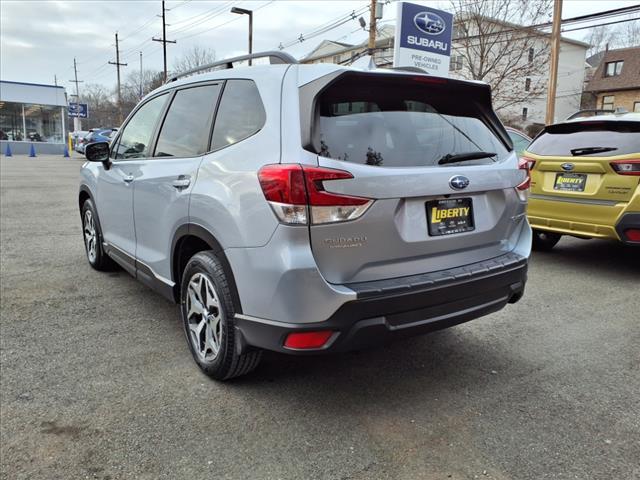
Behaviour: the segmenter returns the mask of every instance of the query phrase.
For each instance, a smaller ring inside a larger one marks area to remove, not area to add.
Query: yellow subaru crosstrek
[[[605,238],[618,240],[626,244],[640,246],[640,113],[626,113],[574,119],[566,122],[547,126],[532,142],[523,154],[531,171],[531,182],[528,212],[528,218],[534,233],[533,248],[540,250],[551,250],[564,234],[582,238]]]

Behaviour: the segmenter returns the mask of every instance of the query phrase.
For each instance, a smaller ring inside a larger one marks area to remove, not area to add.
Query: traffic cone
[[[33,143],[31,143],[30,148],[30,149],[29,157],[36,157],[36,154],[35,149]]]
[[[12,157],[12,153],[9,142],[6,146],[5,156],[8,157]]]
[[[70,157],[69,153],[69,150],[67,146],[65,144],[63,156],[64,158],[68,158]]]

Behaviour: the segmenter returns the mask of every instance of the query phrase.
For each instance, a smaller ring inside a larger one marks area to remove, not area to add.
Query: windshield
[[[548,126],[531,144],[527,149],[530,153],[546,156],[579,156],[602,157],[636,153],[640,153],[640,122],[629,122],[621,121],[603,122],[596,121],[592,122],[578,122]]]
[[[485,123],[480,112],[473,103],[454,98],[454,92],[443,93],[441,89],[436,95],[429,85],[412,84],[391,86],[378,84],[369,85],[347,81],[338,82],[322,93],[318,101],[319,117],[316,124],[320,140],[320,155],[340,160],[374,166],[395,167],[418,166],[437,166],[439,160],[446,156],[480,151],[495,152],[495,156],[464,161],[464,165],[489,164],[502,159],[508,154],[507,148]]]

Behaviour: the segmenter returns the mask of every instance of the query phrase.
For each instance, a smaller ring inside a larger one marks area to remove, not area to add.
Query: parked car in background
[[[605,238],[618,240],[628,245],[640,246],[640,113],[625,113],[573,118],[569,121],[547,126],[533,141],[523,155],[531,166],[531,186],[528,215],[534,234],[533,243],[534,249],[545,250],[552,249],[564,234],[584,238]]]
[[[85,149],[88,144],[99,142],[110,142],[114,133],[118,129],[112,128],[96,128],[90,130],[88,134],[83,138],[76,149],[80,153],[84,153]]]
[[[77,151],[76,148],[77,146],[80,142],[89,132],[90,131],[88,131],[80,130],[71,132],[72,146],[73,149]]]
[[[532,234],[525,215],[530,176],[526,164],[517,158],[508,135],[492,108],[490,87],[486,84],[400,71],[371,71],[335,65],[300,65],[286,53],[272,52],[279,64],[219,70],[168,82],[140,101],[111,144],[103,142],[88,145],[78,197],[88,261],[97,270],[106,269],[113,260],[137,278],[180,305],[185,335],[195,361],[208,376],[223,380],[250,372],[265,349],[290,354],[326,354],[356,349],[455,325],[499,310],[523,297]]]
[[[507,132],[513,143],[514,149],[519,158],[521,157],[523,153],[529,145],[532,139],[524,133],[518,130],[511,127],[505,127]]]

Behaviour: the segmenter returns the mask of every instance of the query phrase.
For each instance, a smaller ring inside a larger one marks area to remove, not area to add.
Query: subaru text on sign
[[[453,17],[450,13],[414,4],[403,2],[398,2],[398,10],[394,54],[394,67],[405,67],[409,66],[420,68],[431,74],[448,77],[453,25]]]

